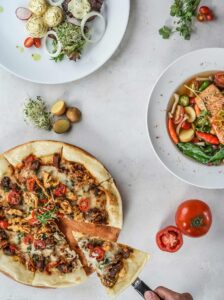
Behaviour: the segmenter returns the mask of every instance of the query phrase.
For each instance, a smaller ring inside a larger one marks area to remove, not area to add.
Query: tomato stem
[[[204,221],[204,220],[203,216],[198,216],[194,218],[191,220],[192,227],[194,227],[198,228],[202,226]]]

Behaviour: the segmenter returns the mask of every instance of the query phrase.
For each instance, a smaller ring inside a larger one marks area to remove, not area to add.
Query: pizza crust
[[[52,155],[55,153],[60,153],[62,149],[63,143],[55,141],[45,140],[47,141],[41,140],[39,141],[32,141],[18,146],[7,151],[3,153],[4,157],[9,161],[9,163],[13,165],[14,167],[21,163],[24,158],[31,154],[33,154],[37,156],[38,157],[42,157]]]
[[[28,270],[27,270],[25,266],[19,262],[14,260],[13,257],[7,256],[4,254],[2,250],[0,252],[0,271],[4,273],[12,278],[18,282],[28,285],[32,285],[32,284],[34,277],[34,273]]]
[[[1,178],[7,175],[11,175],[9,174],[10,172],[11,166],[9,162],[7,160],[3,155],[0,155],[0,178]]]
[[[48,275],[43,273],[37,272],[35,274],[32,282],[32,286],[42,287],[55,288],[62,288],[69,287],[81,284],[82,283],[88,278],[84,270],[80,264],[80,269],[77,270],[72,273],[62,274],[58,272],[54,274]]]

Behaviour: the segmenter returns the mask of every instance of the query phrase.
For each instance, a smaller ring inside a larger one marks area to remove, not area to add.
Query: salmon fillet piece
[[[214,119],[217,114],[220,110],[224,110],[224,96],[217,87],[213,84],[212,84],[204,90],[200,95],[196,97],[195,101],[198,106],[201,110],[206,110],[209,112],[211,116],[210,120],[213,128],[221,144],[224,144],[224,128],[218,128],[214,123]]]

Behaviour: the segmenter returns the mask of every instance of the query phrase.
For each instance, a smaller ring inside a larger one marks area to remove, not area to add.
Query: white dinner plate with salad
[[[130,0],[38,0],[0,0],[0,38],[3,42],[0,48],[0,65],[15,75],[26,80],[38,83],[47,84],[56,84],[74,81],[82,78],[92,73],[101,67],[113,54],[119,45],[124,35],[128,22],[130,6]]]
[[[200,187],[210,189],[220,189],[224,188],[224,59],[224,49],[218,48],[208,48],[195,51],[182,56],[166,68],[157,81],[151,93],[148,109],[147,121],[149,134],[152,146],[156,154],[165,167],[173,174],[187,183]]]

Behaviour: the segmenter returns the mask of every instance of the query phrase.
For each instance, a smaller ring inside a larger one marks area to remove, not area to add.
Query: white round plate
[[[27,7],[28,0],[0,0],[0,38],[1,42],[0,53],[0,65],[15,75],[22,78],[33,82],[45,84],[56,84],[74,81],[82,78],[92,73],[102,66],[113,54],[121,42],[127,26],[129,16],[130,4],[130,0],[105,0],[104,14],[107,24],[106,31],[101,41],[94,45],[88,45],[80,60],[76,62],[65,60],[59,63],[56,63],[50,59],[44,49],[37,49],[33,47],[29,49],[25,48],[23,54],[18,47],[23,46],[23,42],[28,35],[25,26],[25,21],[21,21],[15,16],[15,11],[18,6]],[[42,58],[38,61],[34,61],[31,54],[40,54]]]
[[[167,106],[171,96],[174,92],[184,81],[201,72],[208,71],[224,70],[224,49],[218,48],[208,48],[195,51],[181,57],[171,64],[162,74],[157,81],[152,91],[148,108],[148,112],[147,121],[149,134],[153,148],[159,159],[168,170],[179,178],[187,183],[200,187],[210,189],[219,189],[224,188],[224,165],[216,166],[208,166],[198,163],[183,155],[172,142],[167,131],[166,120]]]

